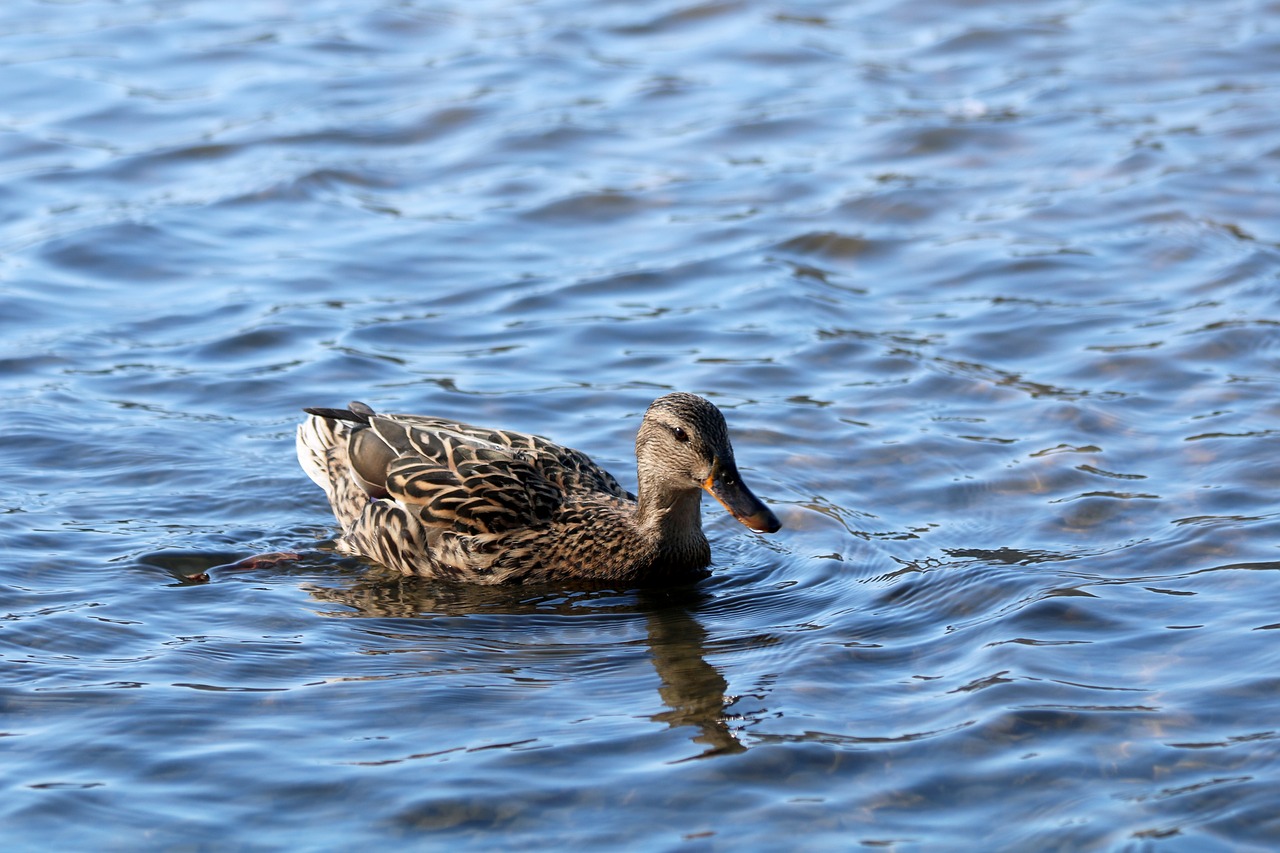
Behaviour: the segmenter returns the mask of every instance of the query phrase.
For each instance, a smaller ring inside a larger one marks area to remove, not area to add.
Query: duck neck
[[[700,506],[701,490],[665,491],[653,488],[642,481],[640,485],[637,519],[640,528],[648,533],[657,544],[659,561],[682,567],[705,567],[710,561],[710,547],[702,528]]]

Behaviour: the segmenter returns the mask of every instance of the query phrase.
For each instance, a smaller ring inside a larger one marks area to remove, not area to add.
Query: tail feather
[[[327,462],[331,449],[335,447],[339,440],[339,430],[346,430],[338,421],[318,414],[313,414],[298,426],[296,436],[296,447],[298,460],[304,472],[332,498],[334,487],[329,475]]]
[[[316,407],[307,407],[302,410],[306,413],[327,419],[349,421],[368,425],[371,417],[375,414],[373,409],[366,404],[358,401],[352,401],[347,409]]]

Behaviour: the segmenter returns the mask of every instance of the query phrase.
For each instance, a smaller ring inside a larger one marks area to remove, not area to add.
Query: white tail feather
[[[330,480],[327,468],[327,460],[329,451],[339,440],[335,430],[335,421],[311,415],[297,427],[296,446],[298,460],[305,473],[331,497],[333,486]]]

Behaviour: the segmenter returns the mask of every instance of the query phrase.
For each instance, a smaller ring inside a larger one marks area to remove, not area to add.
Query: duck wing
[[[321,410],[314,413],[359,423],[348,434],[348,454],[353,475],[371,497],[395,499],[427,526],[473,535],[498,533],[548,524],[567,498],[605,495],[626,500],[631,497],[610,474],[579,451],[564,447],[539,436],[479,427],[433,416],[377,414],[366,406],[352,404],[351,410]]]

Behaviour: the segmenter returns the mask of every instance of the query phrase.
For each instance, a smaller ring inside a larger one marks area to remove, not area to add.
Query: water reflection
[[[646,594],[641,596],[640,609],[645,615],[648,640],[654,666],[661,681],[660,696],[669,709],[652,717],[653,721],[664,722],[674,728],[687,726],[696,728],[699,733],[692,740],[707,747],[697,758],[742,752],[745,748],[727,722],[728,707],[734,700],[727,697],[728,683],[720,672],[706,660],[707,631],[694,615],[696,608],[709,597],[694,588],[665,596]]]
[[[591,634],[593,622],[601,622],[600,637],[615,636],[605,628],[631,616],[643,618],[647,653],[659,679],[658,695],[667,709],[649,717],[674,729],[692,728],[691,741],[704,748],[695,758],[737,753],[746,750],[731,725],[729,685],[720,671],[707,661],[708,632],[695,615],[711,596],[696,587],[624,593],[609,589],[566,591],[561,587],[493,587],[437,583],[395,575],[375,566],[346,586],[308,585],[306,590],[315,600],[349,609],[325,611],[326,615],[342,618],[361,618],[430,620],[444,617],[491,616],[551,616],[560,621],[589,620],[577,628]],[[531,651],[527,645],[509,641],[507,665],[519,671],[521,653]],[[490,645],[495,638],[474,636],[478,645]],[[622,639],[617,645],[631,645]]]

